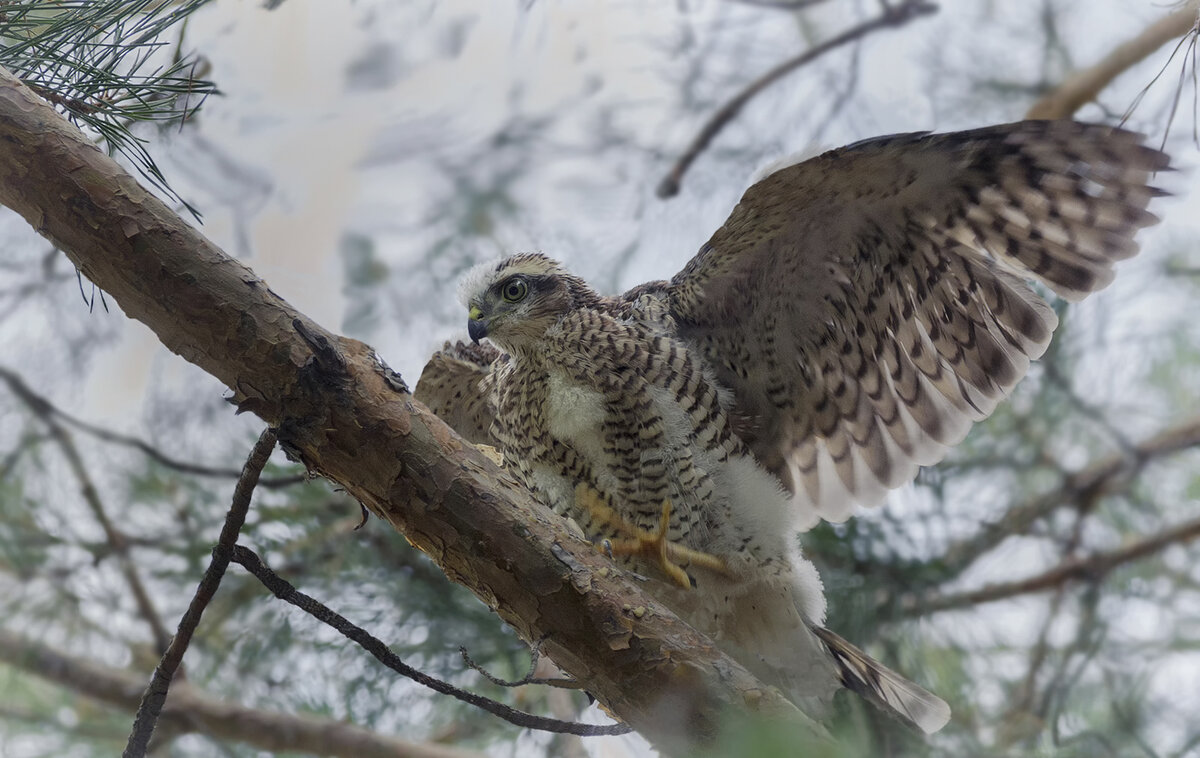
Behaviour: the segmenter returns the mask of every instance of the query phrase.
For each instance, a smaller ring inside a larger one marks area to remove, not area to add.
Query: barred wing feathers
[[[460,341],[453,344],[447,341],[441,350],[435,352],[426,365],[417,384],[414,395],[460,435],[474,444],[496,445],[490,430],[495,415],[490,403],[493,362],[502,356],[500,351],[487,344],[467,344]]]
[[[1063,121],[1029,121],[957,133],[896,135],[862,142],[777,171],[749,188],[726,222],[669,285],[669,305],[682,337],[704,352],[723,383],[734,391],[738,414],[748,420],[747,439],[759,460],[782,479],[808,520],[845,520],[857,505],[872,505],[914,476],[917,466],[935,463],[1004,397],[1045,349],[1058,319],[1024,279],[1036,279],[1063,297],[1075,301],[1111,282],[1114,262],[1136,254],[1135,231],[1158,220],[1145,207],[1162,192],[1148,185],[1152,173],[1168,169],[1167,155],[1142,145],[1140,135],[1114,128]]]

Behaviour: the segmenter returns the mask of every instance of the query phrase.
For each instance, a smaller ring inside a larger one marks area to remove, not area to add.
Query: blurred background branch
[[[1190,0],[1172,12],[1155,22],[1127,41],[1118,45],[1106,56],[1096,64],[1073,73],[1034,103],[1025,114],[1031,119],[1069,118],[1084,105],[1094,100],[1114,79],[1164,46],[1173,43],[1182,46],[1195,33],[1200,12],[1200,1]]]
[[[874,32],[891,28],[898,28],[917,18],[936,12],[937,6],[927,0],[902,0],[896,4],[882,3],[880,15],[863,22],[775,66],[748,84],[708,119],[688,146],[659,184],[656,193],[661,198],[669,198],[678,194],[683,177],[691,165],[730,121],[734,119],[750,100],[777,81],[825,54],[849,43],[857,43]],[[810,2],[798,7],[816,4]]]
[[[262,750],[277,752],[295,751],[347,758],[476,758],[479,753],[434,745],[425,745],[388,737],[316,714],[290,714],[238,706],[225,698],[218,699],[199,691],[186,683],[174,686],[163,717],[171,723],[166,728],[174,737],[197,731],[216,739],[243,742]],[[143,678],[126,670],[100,665],[89,659],[66,654],[43,643],[0,630],[0,660],[96,700],[116,706],[126,713],[137,708],[144,684]]]

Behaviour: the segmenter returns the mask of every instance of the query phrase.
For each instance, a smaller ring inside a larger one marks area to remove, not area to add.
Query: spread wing
[[[809,519],[845,520],[856,504],[871,505],[914,476],[917,466],[935,463],[1004,397],[1045,349],[1058,319],[1024,279],[1032,277],[1072,301],[1108,285],[1114,262],[1135,255],[1134,231],[1158,220],[1145,209],[1151,198],[1164,193],[1147,185],[1151,173],[1168,168],[1167,155],[1142,145],[1140,135],[1107,127],[1060,121],[1026,122],[942,135],[908,134],[865,141],[777,171],[750,188],[725,223],[669,286],[669,304],[683,337],[705,353],[723,383],[733,390],[738,413],[751,420],[747,439],[759,460],[781,478]]]
[[[415,389],[414,396],[426,405],[461,436],[473,443],[495,445],[490,429],[495,415],[488,400],[491,390],[492,363],[503,355],[492,346],[485,344],[466,344],[460,341],[453,344],[446,342],[441,350],[433,354],[424,369]]]

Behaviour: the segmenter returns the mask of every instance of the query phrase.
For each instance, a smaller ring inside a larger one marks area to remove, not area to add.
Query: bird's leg
[[[603,541],[603,548],[612,555],[642,557],[659,566],[671,581],[686,589],[692,588],[695,584],[682,565],[697,566],[723,573],[727,572],[727,566],[722,559],[714,555],[695,550],[667,539],[672,507],[670,499],[663,500],[660,523],[654,531],[644,530],[631,523],[609,506],[601,493],[582,483],[576,487],[576,502],[590,514],[594,523],[611,526],[624,537]]]

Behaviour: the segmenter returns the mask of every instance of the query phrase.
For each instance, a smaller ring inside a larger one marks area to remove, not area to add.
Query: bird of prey
[[[826,604],[817,571],[800,553],[795,535],[820,520],[841,521],[913,478],[918,467],[936,463],[1005,397],[1047,346],[1058,319],[1027,281],[1033,279],[1067,300],[1078,300],[1111,282],[1114,262],[1135,255],[1134,232],[1157,221],[1146,207],[1161,192],[1147,184],[1169,159],[1127,130],[1065,121],[1030,121],[954,133],[896,135],[863,141],[777,170],[748,189],[725,223],[673,279],[646,283],[620,296],[604,296],[542,254],[521,254],[471,270],[460,289],[473,342],[486,338],[496,345],[448,345],[426,365],[416,395],[471,441],[497,446],[507,467],[547,505],[570,518],[614,560],[647,577],[649,591],[810,714],[821,715],[836,690],[844,686],[927,733],[939,730],[951,716],[947,705],[823,627]]]

